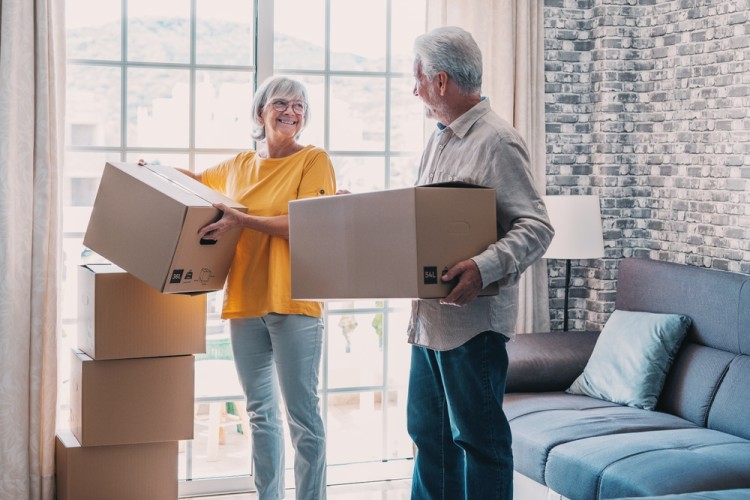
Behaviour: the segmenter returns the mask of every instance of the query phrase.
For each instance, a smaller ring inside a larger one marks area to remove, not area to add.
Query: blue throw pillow
[[[663,387],[666,375],[691,323],[690,317],[677,314],[663,314],[615,310],[610,317],[601,332],[591,356],[583,372],[566,391],[572,394],[581,394],[616,403],[648,410],[653,410]]]

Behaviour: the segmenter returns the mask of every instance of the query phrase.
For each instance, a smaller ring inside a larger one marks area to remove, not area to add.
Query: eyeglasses
[[[276,99],[271,102],[272,107],[277,111],[282,112],[287,110],[291,104],[292,111],[297,114],[304,114],[306,110],[307,104],[301,101],[289,101],[282,99]]]

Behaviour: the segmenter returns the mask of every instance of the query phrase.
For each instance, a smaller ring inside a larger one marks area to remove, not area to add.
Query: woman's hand
[[[201,239],[217,240],[228,231],[236,227],[240,227],[244,226],[244,218],[247,216],[241,212],[222,203],[212,205],[223,212],[222,217],[216,222],[207,225],[200,229],[198,234]]]

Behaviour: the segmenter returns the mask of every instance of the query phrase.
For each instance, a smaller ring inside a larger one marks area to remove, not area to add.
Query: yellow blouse
[[[246,151],[203,172],[200,178],[203,183],[248,207],[248,214],[259,216],[275,216],[288,214],[288,203],[292,200],[335,194],[336,187],[334,170],[329,156],[323,149],[308,145],[293,155],[283,158],[262,158],[254,151]],[[226,319],[237,318],[260,317],[270,313],[287,314],[299,314],[316,317],[322,317],[322,306],[320,302],[292,300],[289,240],[248,229],[244,229],[239,240],[226,285],[222,317]]]

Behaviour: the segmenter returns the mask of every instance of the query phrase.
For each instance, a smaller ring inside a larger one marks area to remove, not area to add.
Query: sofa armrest
[[[537,392],[560,391],[567,389],[583,371],[595,345],[599,332],[589,331],[577,331],[573,332],[553,332],[522,334],[516,335],[507,345],[509,364],[506,392]]]

